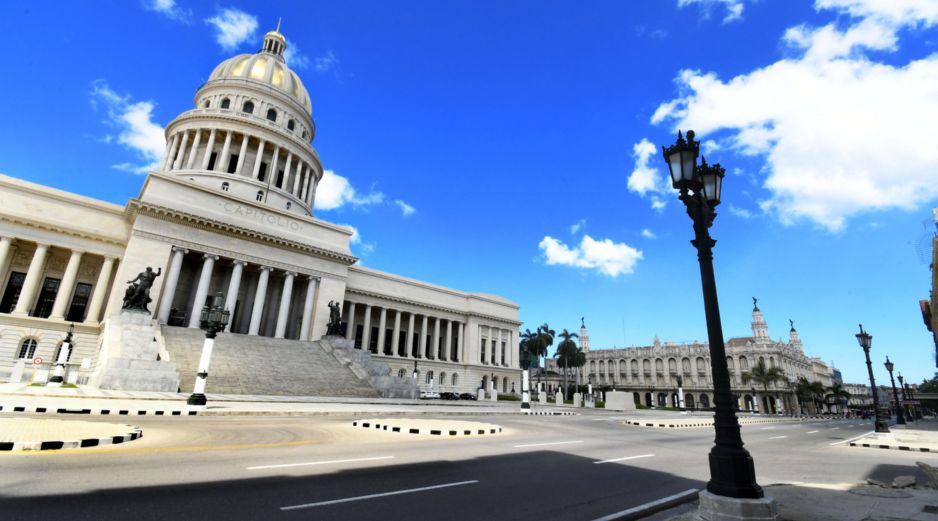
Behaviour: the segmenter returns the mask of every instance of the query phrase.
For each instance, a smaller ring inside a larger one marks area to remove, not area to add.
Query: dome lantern
[[[281,20],[278,18],[278,24],[276,29],[265,34],[262,48],[259,52],[270,54],[272,55],[281,61],[284,61],[283,54],[287,45],[285,38],[280,31]]]

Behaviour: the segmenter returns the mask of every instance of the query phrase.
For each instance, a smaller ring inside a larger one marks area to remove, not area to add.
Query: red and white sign
[[[33,364],[36,365],[40,365],[43,363],[43,359],[40,357],[35,357],[33,360]]]

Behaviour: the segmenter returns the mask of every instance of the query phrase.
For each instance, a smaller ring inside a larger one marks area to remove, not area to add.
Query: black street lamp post
[[[206,382],[213,348],[214,340],[218,333],[224,330],[229,320],[230,312],[224,308],[224,297],[223,293],[217,293],[212,299],[212,304],[203,306],[200,317],[200,328],[204,330],[206,335],[199,363],[197,377],[193,391],[186,403],[191,406],[205,406],[207,402],[205,394]]]
[[[902,405],[899,399],[898,393],[893,376],[894,365],[887,356],[885,366],[890,376],[891,384],[894,397],[895,407],[897,419],[897,424],[902,425],[907,424],[902,410]]]
[[[909,406],[905,402],[909,399],[906,390],[906,385],[904,382],[904,378],[899,371],[897,378],[899,381],[899,390],[901,393],[901,397],[903,401],[903,405],[904,411],[908,420],[913,422],[915,419],[912,415]]]
[[[878,393],[873,373],[869,352],[871,346],[872,336],[864,331],[861,324],[859,333],[855,335],[865,354],[870,382],[870,388],[872,391],[872,396],[874,411],[874,422],[875,432],[882,433],[886,433],[890,432],[886,421],[881,416],[879,405]]]
[[[725,171],[719,164],[707,165],[705,158],[697,165],[699,142],[694,140],[694,131],[688,131],[686,142],[680,132],[675,144],[662,150],[669,167],[673,187],[679,191],[679,199],[685,204],[688,215],[692,219],[695,236],[691,243],[697,249],[709,343],[714,391],[715,412],[714,416],[715,444],[708,455],[711,477],[706,490],[717,496],[746,499],[763,498],[763,490],[756,482],[753,458],[744,447],[733,404],[714,274],[712,249],[716,241],[711,238],[709,230],[716,215],[714,208],[720,203],[722,184]]]
[[[522,383],[522,398],[521,409],[530,409],[530,383],[529,370],[532,364],[533,354],[525,347],[521,353]]]

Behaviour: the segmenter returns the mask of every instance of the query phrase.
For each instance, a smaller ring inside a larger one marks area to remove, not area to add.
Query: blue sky
[[[281,18],[290,45],[289,61],[309,89],[318,130],[314,144],[330,174],[319,194],[317,216],[359,230],[353,250],[367,266],[461,289],[503,295],[520,303],[523,328],[545,323],[576,331],[585,315],[594,348],[650,344],[654,336],[677,341],[705,340],[706,330],[690,220],[666,183],[659,146],[672,143],[677,129],[695,128],[708,158],[727,167],[724,196],[714,227],[716,276],[727,337],[748,335],[752,296],[758,296],[773,338],[788,337],[787,319],[794,319],[808,354],[834,361],[850,382],[866,381],[862,354],[854,337],[859,321],[873,334],[874,367],[879,382],[885,382],[884,355],[914,381],[933,375],[936,361],[916,302],[929,296],[930,270],[917,245],[935,230],[931,209],[938,198],[938,155],[932,122],[938,120],[938,4],[928,0],[645,0],[592,2],[496,1],[206,2],[141,1],[31,2],[7,6],[0,22],[0,41],[7,50],[0,98],[6,101],[0,132],[0,172],[121,204],[138,193],[146,168],[162,153],[162,127],[192,105],[195,92],[220,60],[259,49],[261,36]]]

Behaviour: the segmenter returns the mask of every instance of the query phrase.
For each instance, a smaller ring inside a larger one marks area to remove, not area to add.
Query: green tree
[[[572,339],[578,337],[577,333],[572,333],[565,329],[557,336],[561,339],[554,356],[557,360],[558,367],[563,368],[563,385],[565,396],[568,392],[567,387],[567,379],[569,368],[576,366],[578,346]]]
[[[843,406],[844,414],[846,413],[846,403],[852,395],[844,389],[840,383],[835,382],[833,385],[827,388],[825,398],[828,399],[833,398],[839,405]],[[876,393],[876,390],[872,391]]]
[[[768,389],[770,385],[785,380],[785,372],[780,368],[775,366],[771,367],[766,366],[765,361],[760,358],[757,364],[752,367],[750,371],[743,371],[741,374],[741,380],[744,385],[751,382],[763,388],[764,396],[768,396]],[[767,413],[770,411],[764,411]]]
[[[538,356],[544,358],[543,372],[544,372],[546,378],[546,358],[549,352],[549,349],[553,344],[556,334],[554,330],[550,328],[548,324],[545,323],[537,328]]]

